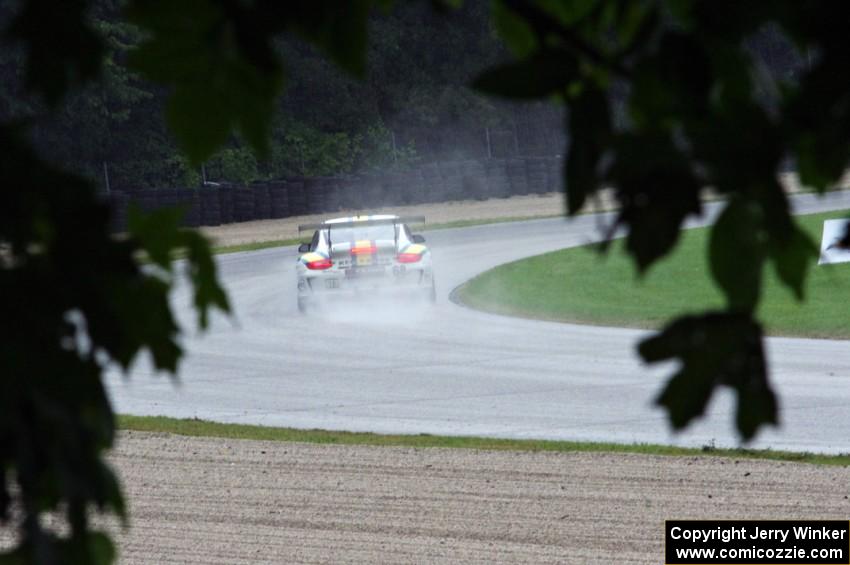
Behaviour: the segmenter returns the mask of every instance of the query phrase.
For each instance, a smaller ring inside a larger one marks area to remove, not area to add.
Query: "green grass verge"
[[[709,446],[701,448],[687,448],[650,444],[622,444],[610,443],[504,439],[423,435],[385,435],[369,433],[344,432],[267,427],[250,425],[218,423],[196,419],[120,415],[118,419],[118,429],[127,430],[164,433],[195,437],[214,437],[219,438],[343,445],[394,446],[422,448],[455,448],[485,450],[568,452],[602,452],[673,456],[712,456],[797,462],[824,465],[850,466],[850,455],[827,455],[766,450],[732,449],[720,449]]]
[[[707,263],[708,229],[702,228],[684,231],[673,255],[654,265],[643,278],[638,276],[630,258],[625,255],[621,241],[615,243],[607,255],[599,255],[592,246],[567,249],[526,259],[500,266],[477,277],[458,289],[456,296],[461,302],[475,308],[495,313],[557,321],[644,328],[657,328],[675,316],[723,306],[723,297],[712,281]],[[812,266],[806,284],[806,299],[801,304],[780,282],[771,265],[767,267],[758,314],[770,335],[849,339],[850,335],[850,319],[844,306],[850,293],[850,264]],[[834,212],[798,217],[800,225],[819,247],[823,219],[847,217],[848,211]]]
[[[232,253],[252,251],[285,246],[298,245],[306,240],[300,238],[295,239],[274,240],[259,242],[253,242],[242,244],[226,246],[215,246],[212,250],[214,254],[227,254]]]

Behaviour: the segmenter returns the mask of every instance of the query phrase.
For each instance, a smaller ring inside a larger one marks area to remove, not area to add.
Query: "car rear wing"
[[[425,224],[425,216],[407,216],[403,217],[361,220],[355,220],[343,222],[305,224],[298,226],[298,232],[311,231],[332,228],[346,228],[362,226],[394,225],[399,224]]]

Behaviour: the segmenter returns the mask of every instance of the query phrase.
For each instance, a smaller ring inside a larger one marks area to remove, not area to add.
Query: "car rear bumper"
[[[309,277],[301,277],[298,282],[298,292],[299,300],[328,299],[344,299],[370,295],[381,296],[401,296],[426,292],[433,287],[433,275],[431,269],[407,269],[403,272],[388,273],[380,275],[353,276],[342,273],[324,273]]]

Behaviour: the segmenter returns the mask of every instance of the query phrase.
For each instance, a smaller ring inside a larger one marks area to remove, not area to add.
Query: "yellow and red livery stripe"
[[[300,260],[305,263],[308,263],[329,258],[325,255],[320,253],[314,252],[310,252],[300,256]]]
[[[423,245],[414,243],[409,245],[403,249],[402,253],[423,254],[427,249],[427,247]]]
[[[377,252],[377,248],[374,242],[370,240],[359,240],[351,247],[350,252],[352,255],[367,254],[373,254]]]

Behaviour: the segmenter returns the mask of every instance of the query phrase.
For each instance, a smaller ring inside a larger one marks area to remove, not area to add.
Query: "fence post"
[[[397,161],[397,157],[396,140],[395,135],[393,130],[390,130],[391,136],[392,150],[393,162],[396,163]]]
[[[491,142],[490,131],[489,127],[485,127],[486,142],[487,148],[487,155],[488,159],[492,159],[492,153]]]
[[[107,195],[111,192],[110,188],[110,184],[108,170],[108,166],[106,161],[103,161],[103,167],[105,182],[106,193]]]

